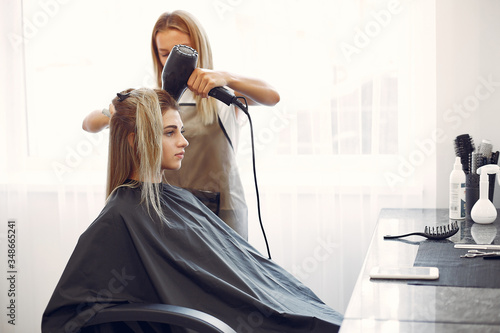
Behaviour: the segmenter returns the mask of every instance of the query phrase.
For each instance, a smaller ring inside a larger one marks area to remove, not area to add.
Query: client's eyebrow
[[[177,130],[178,128],[178,126],[176,125],[168,125],[164,127],[164,131],[166,131],[170,129]],[[184,131],[184,126],[182,126],[180,130],[182,134]]]

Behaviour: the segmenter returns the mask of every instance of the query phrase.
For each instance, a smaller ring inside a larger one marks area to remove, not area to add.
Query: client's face
[[[184,150],[189,144],[183,135],[183,124],[179,112],[174,109],[169,109],[163,116],[163,123],[162,152],[162,157],[161,166],[162,170],[178,170],[181,166],[185,151]]]

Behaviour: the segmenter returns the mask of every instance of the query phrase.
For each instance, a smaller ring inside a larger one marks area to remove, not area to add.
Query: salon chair
[[[107,323],[122,322],[144,322],[166,324],[187,328],[203,333],[237,333],[232,328],[217,318],[209,314],[196,310],[180,306],[161,304],[144,304],[122,304],[100,310],[84,327]]]

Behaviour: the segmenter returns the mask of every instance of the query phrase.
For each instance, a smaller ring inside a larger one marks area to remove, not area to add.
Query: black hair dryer
[[[177,102],[187,88],[187,82],[191,74],[196,67],[198,56],[198,54],[196,50],[188,46],[179,44],[174,46],[169,55],[162,72],[162,89],[166,90]],[[246,106],[241,103],[236,96],[228,90],[222,87],[215,87],[209,91],[208,95],[221,101],[227,105],[234,104],[247,113]]]
[[[175,45],[172,50],[166,62],[162,72],[162,89],[166,90],[177,102],[187,87],[187,82],[191,74],[196,67],[198,55],[197,51],[190,47],[183,45]]]

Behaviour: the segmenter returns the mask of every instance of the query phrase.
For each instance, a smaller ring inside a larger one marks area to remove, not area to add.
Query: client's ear
[[[132,132],[128,134],[127,139],[129,144],[133,149],[134,147],[135,133],[133,132]]]

